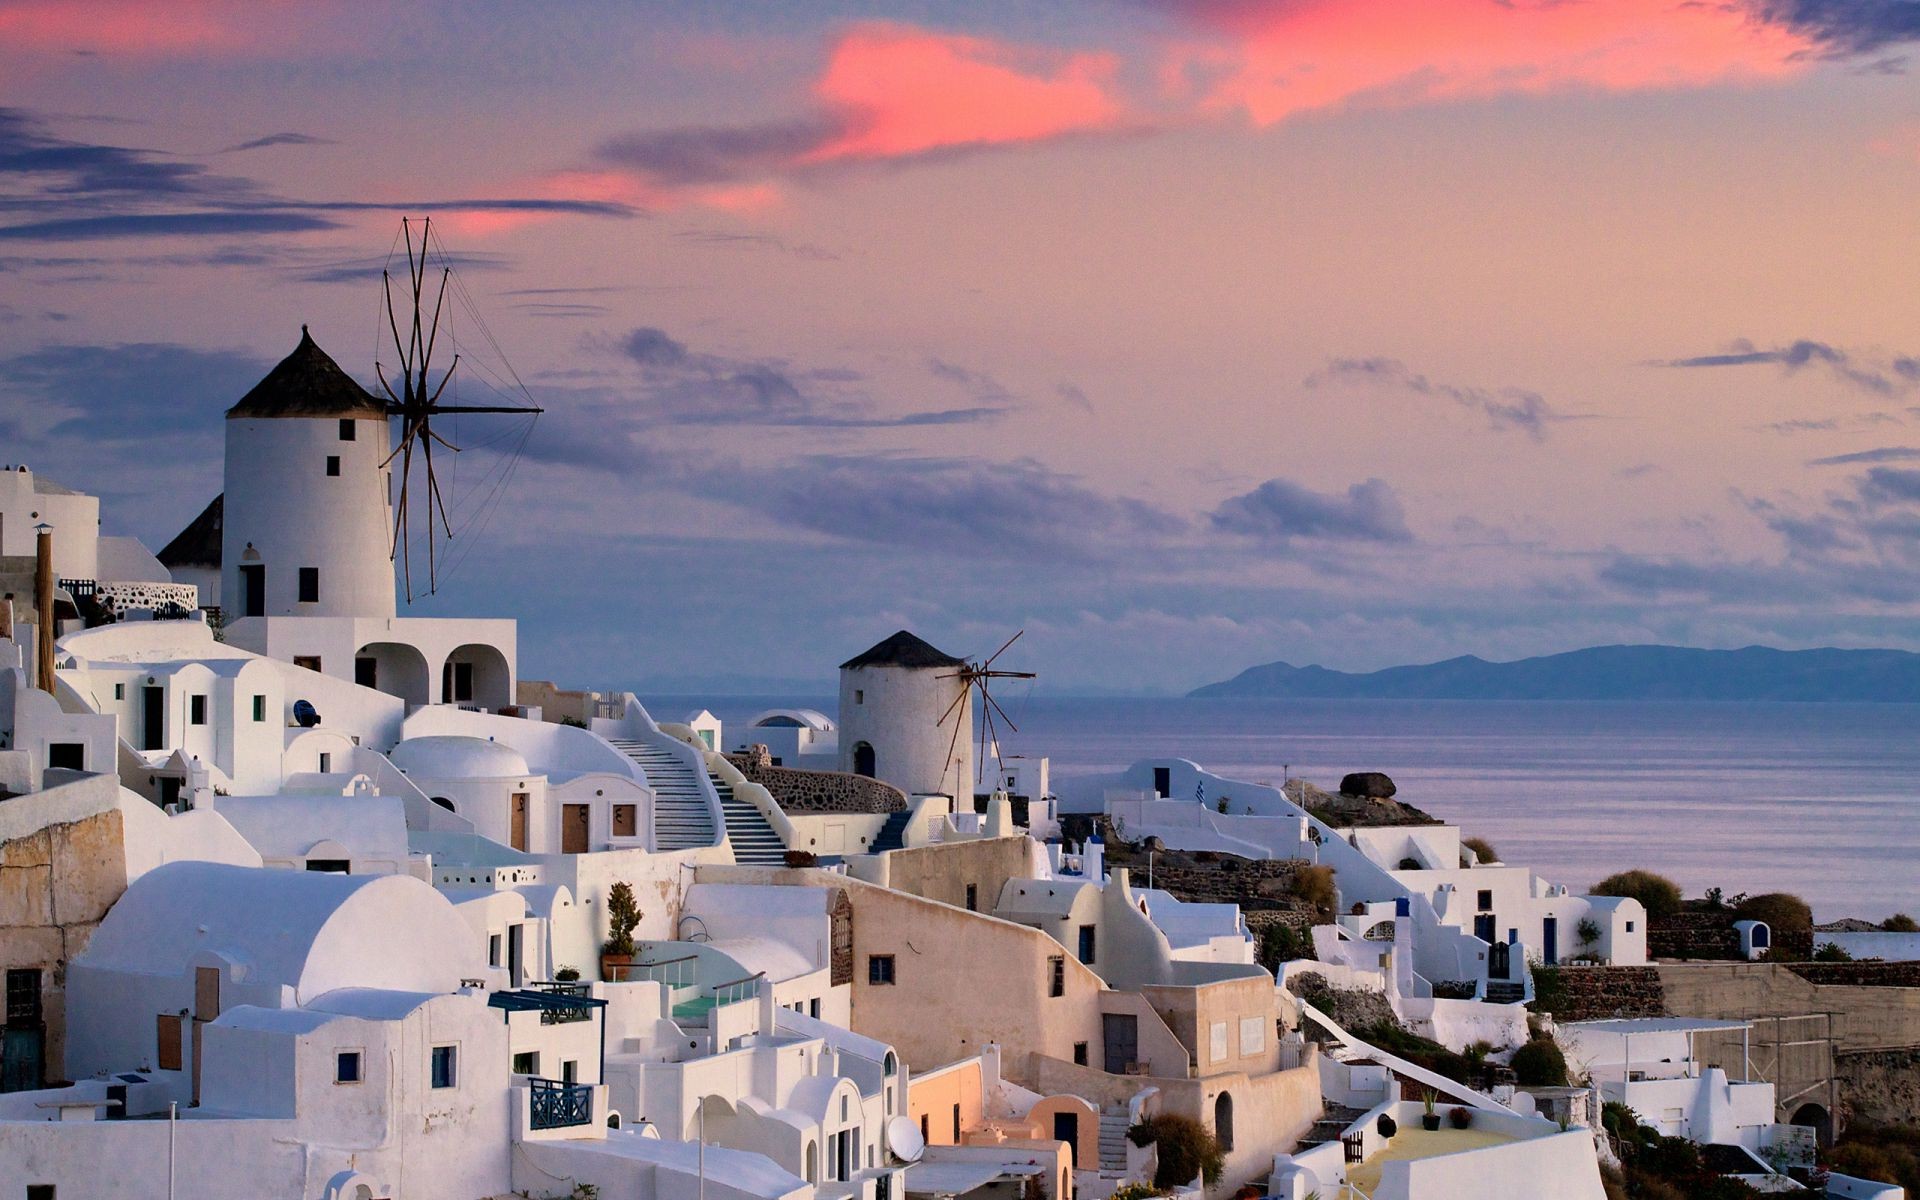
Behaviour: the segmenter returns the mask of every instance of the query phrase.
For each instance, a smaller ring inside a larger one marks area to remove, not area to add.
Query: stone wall
[[[1920,962],[1907,961],[1901,962],[1860,961],[1835,963],[1799,962],[1786,964],[1793,973],[1816,984],[1906,988],[1920,988]]]
[[[1737,916],[1732,908],[1711,911],[1690,909],[1649,921],[1647,953],[1656,959],[1742,961],[1739,933],[1733,926]],[[1811,930],[1776,930],[1772,931],[1776,954],[1786,959],[1804,959],[1812,954],[1814,937]]]
[[[1666,996],[1658,970],[1652,967],[1612,966],[1608,967],[1533,967],[1536,998],[1531,1007],[1537,1011],[1551,1013],[1557,1022],[1667,1016]]]
[[[56,1080],[63,1074],[66,1029],[64,991],[67,964],[84,949],[98,923],[126,888],[123,817],[116,806],[52,824],[0,840],[0,974],[9,967],[40,970],[47,1079]],[[55,792],[7,800],[6,807],[23,809],[53,799]],[[109,804],[117,790],[109,776],[82,781],[90,790],[101,786]]]
[[[730,753],[725,756],[749,781],[765,787],[784,811],[794,813],[876,814],[907,811],[908,798],[900,789],[876,779],[846,773],[809,770],[772,766],[769,748],[756,744],[745,751]]]
[[[1841,1054],[1835,1057],[1835,1067],[1841,1096],[1850,1119],[1866,1119],[1879,1123],[1920,1124],[1920,1048],[1905,1049]]]

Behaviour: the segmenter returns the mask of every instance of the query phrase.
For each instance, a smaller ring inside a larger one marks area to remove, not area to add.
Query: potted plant
[[[1383,1138],[1390,1139],[1397,1134],[1397,1123],[1389,1114],[1381,1113],[1376,1122],[1376,1131]]]
[[[1435,1109],[1437,1094],[1433,1089],[1429,1088],[1424,1091],[1422,1096],[1423,1108],[1422,1127],[1429,1132],[1439,1131],[1440,1126],[1440,1118]]]
[[[554,976],[555,980],[561,982],[574,982],[580,979],[580,970],[572,965],[563,965],[556,970]]]
[[[610,888],[608,896],[609,935],[603,946],[601,961],[601,978],[613,981],[624,979],[625,968],[632,963],[635,950],[632,935],[642,916],[630,884],[620,880]]]
[[[1464,1130],[1470,1127],[1472,1119],[1471,1111],[1463,1106],[1456,1106],[1449,1112],[1449,1119],[1452,1127],[1458,1130]]]

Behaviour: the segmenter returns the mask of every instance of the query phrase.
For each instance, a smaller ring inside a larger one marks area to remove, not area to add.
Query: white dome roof
[[[532,773],[525,758],[511,747],[478,737],[455,735],[431,735],[405,739],[396,746],[389,757],[398,768],[409,775],[432,779],[485,779],[528,776]]]

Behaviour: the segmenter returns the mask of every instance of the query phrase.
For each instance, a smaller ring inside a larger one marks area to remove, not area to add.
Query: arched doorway
[[[1233,1106],[1230,1094],[1223,1092],[1217,1097],[1214,1114],[1215,1136],[1222,1149],[1230,1152],[1233,1148]]]
[[[819,1180],[818,1165],[818,1147],[816,1142],[809,1140],[806,1145],[805,1152],[805,1180],[809,1183],[817,1184]]]
[[[1824,1106],[1816,1103],[1805,1103],[1795,1110],[1788,1124],[1813,1128],[1818,1146],[1823,1150],[1831,1147],[1834,1135],[1832,1115]]]
[[[876,756],[872,744],[862,741],[855,746],[853,754],[853,770],[854,774],[871,778],[876,777]]]
[[[361,647],[355,654],[355,682],[401,699],[411,707],[431,703],[428,662],[418,648],[404,643],[374,642]]]
[[[511,672],[504,655],[494,646],[476,643],[459,646],[450,653],[442,669],[441,702],[466,707],[496,711],[513,703]]]

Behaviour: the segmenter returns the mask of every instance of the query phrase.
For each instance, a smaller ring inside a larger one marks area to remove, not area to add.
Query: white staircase
[[[661,851],[710,846],[718,841],[701,772],[669,749],[633,739],[614,737],[607,740],[641,767],[655,795],[653,818],[654,849]]]
[[[1107,1107],[1101,1112],[1099,1126],[1099,1169],[1103,1176],[1124,1176],[1127,1169],[1127,1132],[1130,1127],[1129,1113],[1125,1107]]]

